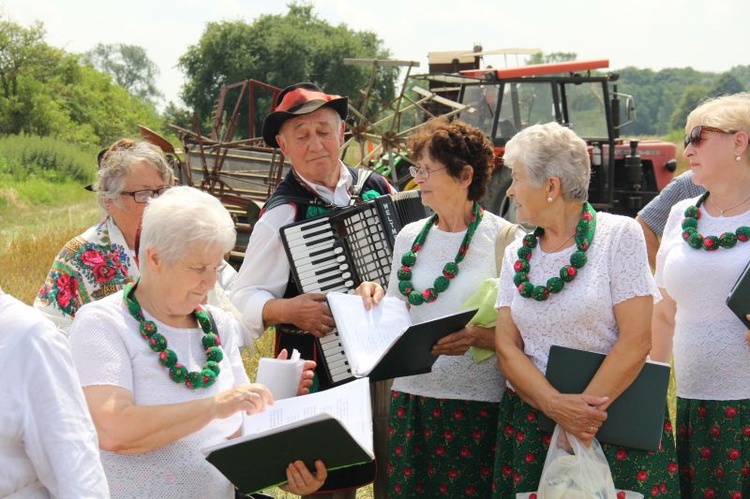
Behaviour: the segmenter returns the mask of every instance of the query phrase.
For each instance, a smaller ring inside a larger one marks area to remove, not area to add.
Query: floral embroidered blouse
[[[67,331],[76,313],[81,306],[117,292],[140,275],[137,265],[134,251],[129,248],[121,232],[112,219],[108,216],[99,223],[65,244],[54,260],[50,270],[34,301],[34,306],[55,323],[58,327]]]

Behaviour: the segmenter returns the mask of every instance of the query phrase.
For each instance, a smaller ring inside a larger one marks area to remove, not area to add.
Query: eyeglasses
[[[704,132],[713,132],[725,134],[733,134],[737,131],[728,131],[720,129],[715,127],[707,126],[699,126],[694,127],[690,133],[685,135],[684,140],[684,146],[686,149],[688,145],[692,145],[694,148],[698,146],[703,139],[702,134]]]
[[[425,179],[429,179],[431,174],[437,171],[443,170],[448,167],[436,168],[438,169],[429,170],[426,168],[419,168],[415,166],[410,166],[409,169],[410,175],[414,178],[421,177]]]
[[[160,188],[152,190],[153,189],[148,189],[133,191],[124,191],[120,192],[120,195],[125,195],[132,196],[136,203],[147,203],[150,199],[158,197],[168,190],[171,186],[165,186]]]

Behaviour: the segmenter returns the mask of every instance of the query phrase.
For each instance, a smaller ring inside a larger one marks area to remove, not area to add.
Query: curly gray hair
[[[174,174],[163,153],[158,147],[144,141],[136,141],[129,139],[121,139],[108,148],[101,157],[98,174],[98,181],[96,187],[98,204],[106,210],[105,200],[109,199],[114,205],[120,203],[120,195],[124,187],[126,179],[131,172],[134,165],[140,162],[144,162],[154,168],[166,185],[170,186],[174,184]]]

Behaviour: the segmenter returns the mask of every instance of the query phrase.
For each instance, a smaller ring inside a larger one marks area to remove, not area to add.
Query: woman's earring
[[[741,160],[741,156],[739,155],[737,155],[735,159],[738,162],[742,161]]]
[[[547,197],[547,202],[551,203],[553,200],[554,199],[550,196]]]

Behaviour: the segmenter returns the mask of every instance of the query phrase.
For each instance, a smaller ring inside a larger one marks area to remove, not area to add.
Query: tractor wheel
[[[506,167],[502,167],[493,173],[488,184],[486,193],[482,201],[485,208],[511,222],[516,223],[517,221],[514,201],[505,194],[511,183],[511,170]]]

